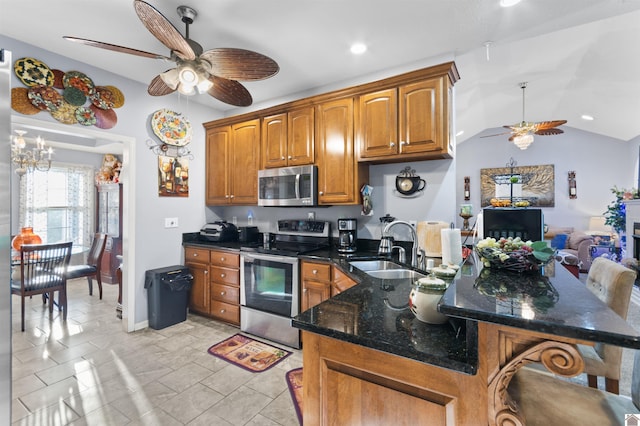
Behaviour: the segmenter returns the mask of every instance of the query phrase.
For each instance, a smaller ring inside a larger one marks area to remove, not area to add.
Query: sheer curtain
[[[94,168],[89,166],[66,164],[54,164],[48,172],[33,171],[26,174],[20,180],[20,226],[32,226],[36,234],[40,235],[44,242],[51,243],[66,241],[73,241],[74,245],[89,247],[93,238],[94,228],[94,219],[95,193],[93,181],[94,175]]]

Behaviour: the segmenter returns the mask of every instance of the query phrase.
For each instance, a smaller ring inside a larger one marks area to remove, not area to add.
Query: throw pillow
[[[567,234],[556,234],[550,243],[551,247],[560,250],[564,249],[565,247],[568,236]]]

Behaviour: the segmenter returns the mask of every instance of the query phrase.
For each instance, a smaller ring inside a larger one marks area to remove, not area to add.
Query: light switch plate
[[[178,218],[176,217],[172,218],[165,218],[165,228],[174,228],[178,227]]]

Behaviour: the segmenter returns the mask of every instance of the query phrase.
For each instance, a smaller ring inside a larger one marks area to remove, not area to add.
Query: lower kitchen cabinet
[[[301,304],[301,312],[305,311],[314,306],[357,284],[357,283],[337,268],[327,263],[301,261],[301,287],[302,291]]]
[[[190,269],[194,277],[191,290],[189,307],[190,311],[236,325],[240,325],[240,287],[240,273],[239,269],[240,263],[239,254],[232,253],[225,251],[186,247],[185,252],[185,263]]]

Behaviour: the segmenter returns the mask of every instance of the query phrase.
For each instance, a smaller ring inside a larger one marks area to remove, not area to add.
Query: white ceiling
[[[148,1],[160,11],[184,34],[184,27],[176,12],[177,6],[184,4],[196,9],[199,15],[190,29],[190,37],[207,49],[218,47],[234,47],[253,50],[273,58],[280,66],[280,73],[267,80],[245,83],[256,103],[263,103],[326,86],[336,86],[362,76],[400,69],[409,70],[450,59],[456,60],[461,77],[456,86],[456,127],[466,132],[457,140],[462,141],[480,132],[489,134],[502,125],[518,123],[522,118],[520,81],[528,81],[525,119],[529,121],[567,119],[569,126],[609,136],[626,141],[640,135],[640,0],[525,0],[512,8],[501,8],[496,0],[175,0]],[[40,0],[20,1],[2,0],[0,27],[1,34],[148,84],[153,77],[171,67],[164,61],[133,56],[71,43],[62,39],[65,34],[167,55],[167,49],[147,31],[136,15],[132,0]],[[199,95],[197,101],[231,114],[243,111],[217,101],[206,95]],[[368,43],[369,49],[364,55],[354,56],[349,53],[350,44],[357,41]],[[584,122],[579,116],[586,113],[596,116],[596,121]],[[488,51],[483,45],[491,41]]]

